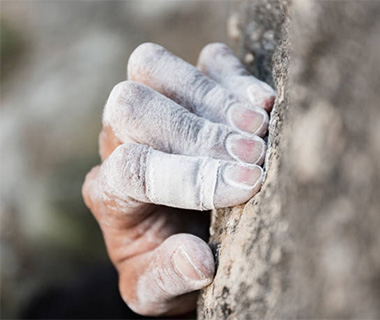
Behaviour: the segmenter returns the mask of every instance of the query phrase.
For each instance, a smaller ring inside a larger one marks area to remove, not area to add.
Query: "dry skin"
[[[206,76],[197,69],[157,45],[148,43],[140,46],[131,55],[128,65],[128,81],[120,83],[112,90],[103,114],[103,130],[100,136],[100,151],[103,163],[88,174],[83,189],[84,199],[102,228],[110,257],[120,273],[120,290],[124,300],[136,312],[147,315],[176,314],[185,312],[194,308],[198,290],[209,284],[214,276],[214,261],[210,248],[200,237],[205,226],[205,216],[185,209],[205,210],[229,206],[248,201],[260,188],[263,176],[262,166],[265,156],[266,147],[262,138],[266,133],[268,125],[268,116],[265,110],[271,110],[275,95],[273,89],[248,74],[229,48],[221,44],[210,44],[200,54],[199,65]]]

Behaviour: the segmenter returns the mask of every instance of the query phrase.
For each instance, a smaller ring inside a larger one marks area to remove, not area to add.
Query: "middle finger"
[[[252,164],[261,164],[263,160],[265,151],[265,142],[260,138],[251,134],[241,134],[231,127],[209,121],[190,112],[173,101],[144,85],[136,82],[126,81],[116,86],[111,93],[106,105],[103,116],[103,131],[111,131],[121,143],[134,142],[147,145],[157,150],[168,153],[195,156],[205,156],[223,160],[236,160]],[[101,150],[108,149],[101,145]],[[101,143],[108,143],[101,139]]]

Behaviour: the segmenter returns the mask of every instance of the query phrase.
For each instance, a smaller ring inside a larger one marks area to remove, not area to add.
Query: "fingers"
[[[144,203],[151,203],[180,208],[199,210],[207,210],[240,204],[250,199],[260,189],[263,176],[263,171],[259,166],[218,160],[207,157],[191,157],[164,153],[142,145],[129,143],[121,145],[112,153],[95,173],[86,178],[84,189],[86,201],[90,208],[99,203],[106,203],[117,212],[122,215],[136,213],[137,201]]]
[[[257,166],[242,165],[210,158],[206,157],[190,157],[167,154],[151,149],[148,161],[146,175],[146,193],[151,202],[168,206],[188,209],[207,210],[239,204],[244,202],[251,198],[260,188],[262,176],[262,169]]]
[[[272,88],[264,82],[260,81],[248,73],[241,61],[235,56],[230,48],[224,44],[220,43],[213,43],[206,46],[201,52],[198,62],[198,68],[206,75],[230,90],[243,102],[248,102],[261,107],[268,111],[272,109],[276,94]]]
[[[137,81],[144,84],[170,98],[190,111],[211,121],[230,125],[232,120],[241,130],[260,135],[264,135],[268,124],[268,115],[261,108],[257,108],[251,105],[249,109],[238,101],[230,92],[214,81],[204,75],[193,66],[167,51],[166,49],[158,45],[150,43],[145,43],[136,48],[130,57],[128,63],[128,76],[129,80]],[[245,119],[244,126],[240,125],[241,119]]]
[[[212,253],[209,247],[204,241],[199,238],[189,234],[177,234],[168,238],[158,247],[154,250],[126,261],[117,266],[120,274],[120,280],[119,284],[122,297],[131,309],[140,314],[152,316],[157,315],[167,315],[184,313],[193,309],[196,302],[196,293],[190,294],[189,293],[202,288],[210,284],[214,275],[214,261]]]
[[[132,141],[150,146],[155,149],[169,153],[196,156],[204,156],[231,161],[236,160],[252,164],[259,164],[263,163],[266,147],[264,141],[260,138],[254,135],[241,132],[237,127],[248,127],[247,117],[240,118],[235,114],[231,121],[237,129],[221,124],[213,123],[190,112],[173,101],[144,85],[134,82],[128,81],[118,84],[112,91],[105,108],[103,116],[103,123],[104,129],[100,139],[100,150],[104,159],[114,148],[118,141],[125,143]]]
[[[99,139],[101,156],[106,160],[87,175],[83,188],[83,195],[86,203],[94,214],[102,229],[110,257],[120,273],[120,290],[125,301],[136,312],[147,315],[177,314],[186,312],[194,308],[198,290],[209,284],[214,276],[214,261],[210,248],[203,240],[188,234],[178,234],[186,224],[176,208],[206,210],[240,204],[250,199],[260,189],[263,177],[263,170],[255,164],[262,164],[266,148],[263,140],[255,135],[265,136],[268,125],[268,114],[263,110],[254,106],[251,101],[263,99],[266,109],[268,97],[259,97],[263,90],[259,81],[244,74],[236,75],[237,79],[250,88],[255,84],[261,86],[261,91],[252,98],[245,89],[242,101],[250,102],[247,107],[236,99],[229,89],[235,88],[228,82],[222,82],[217,75],[213,78],[222,83],[225,87],[205,76],[198,70],[159,46],[152,44],[144,44],[136,49],[129,60],[128,71],[130,79],[141,83],[127,81],[116,86],[108,99],[103,116],[103,129]],[[219,67],[207,62],[208,72]]]

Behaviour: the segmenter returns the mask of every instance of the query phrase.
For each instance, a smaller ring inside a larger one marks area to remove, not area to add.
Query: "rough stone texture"
[[[271,116],[269,143],[269,150],[266,161],[268,169],[265,183],[260,193],[244,206],[213,212],[211,226],[211,238],[210,243],[216,254],[218,267],[214,282],[203,293],[199,302],[198,315],[199,319],[242,319],[261,318],[270,314],[275,308],[284,286],[283,282],[287,267],[283,247],[287,233],[287,224],[281,220],[282,186],[278,182],[280,159],[280,143],[282,136],[282,120],[288,104],[285,92],[288,69],[288,47],[287,43],[288,19],[288,1],[258,1],[257,2],[239,3],[239,11],[232,16],[243,16],[241,26],[242,32],[238,39],[243,53],[241,57],[245,60],[250,53],[254,58],[252,64],[248,66],[255,75],[269,82],[275,82],[278,98]],[[272,79],[272,55],[275,67]]]
[[[380,3],[373,1],[295,1],[292,5],[292,20],[290,25],[290,9],[288,1],[272,0],[240,3],[234,19],[241,22],[239,26],[241,33],[233,32],[243,51],[242,58],[247,62],[252,62],[251,71],[270,82],[272,74],[278,97],[271,121],[266,180],[260,193],[245,205],[212,213],[211,242],[218,264],[215,280],[202,294],[199,302],[198,315],[200,319],[344,318],[380,318],[380,132],[380,111],[377,92],[380,87],[379,67],[380,63]]]

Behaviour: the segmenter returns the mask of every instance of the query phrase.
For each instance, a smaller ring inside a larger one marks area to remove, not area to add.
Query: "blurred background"
[[[196,63],[198,53],[208,42],[225,42],[232,45],[227,38],[227,19],[230,4],[226,1],[1,1],[1,115],[0,119],[1,171],[1,318],[38,317],[40,305],[53,309],[65,308],[55,301],[65,300],[68,296],[75,300],[79,311],[86,306],[87,290],[98,296],[100,302],[108,299],[111,306],[118,299],[116,275],[108,260],[99,227],[81,199],[81,186],[85,175],[90,168],[98,163],[97,142],[103,106],[113,86],[125,79],[127,59],[136,46],[144,42],[154,42],[160,44],[191,63]],[[97,308],[97,299],[89,298],[93,308]],[[98,318],[108,316],[98,313]]]

